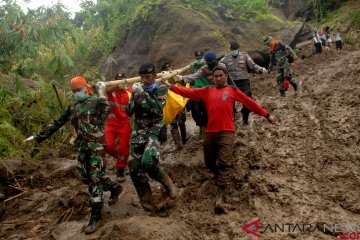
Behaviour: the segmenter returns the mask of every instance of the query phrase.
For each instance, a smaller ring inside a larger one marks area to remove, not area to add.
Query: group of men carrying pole
[[[230,171],[234,163],[232,155],[234,140],[235,125],[234,120],[234,102],[240,102],[243,106],[242,112],[244,125],[248,124],[249,113],[253,112],[263,117],[273,125],[276,119],[252,99],[249,78],[247,71],[248,67],[258,73],[267,73],[266,69],[255,64],[247,53],[239,51],[239,43],[232,41],[230,45],[230,54],[218,61],[215,52],[211,51],[206,52],[203,56],[205,63],[198,62],[178,70],[156,74],[155,67],[152,63],[142,64],[139,69],[139,78],[126,79],[123,75],[116,76],[117,80],[97,83],[98,97],[92,96],[92,89],[83,77],[79,76],[70,80],[70,87],[73,93],[73,102],[65,108],[60,117],[52,123],[44,127],[40,132],[29,137],[24,142],[35,140],[38,144],[49,137],[67,122],[71,122],[77,134],[76,144],[78,153],[78,166],[83,183],[88,185],[92,209],[89,223],[85,229],[86,235],[94,232],[102,225],[101,210],[104,202],[103,191],[110,191],[109,205],[115,204],[123,190],[120,184],[110,180],[105,173],[105,153],[110,153],[116,160],[118,182],[123,181],[124,174],[123,170],[127,163],[130,174],[141,204],[145,210],[155,213],[155,207],[149,182],[149,177],[162,184],[168,196],[173,199],[178,197],[179,193],[171,178],[160,166],[160,152],[161,130],[164,125],[163,118],[163,109],[167,99],[168,89],[184,97],[189,98],[206,109],[207,121],[199,127],[206,132],[203,144],[205,165],[215,174],[215,181],[219,189],[215,202],[215,211],[219,213],[225,212],[224,197],[232,178]],[[266,38],[264,43],[269,46],[276,62],[271,63],[270,68],[274,63],[278,66],[279,72],[283,79],[292,76],[288,62],[288,47],[270,38]],[[195,82],[199,80],[205,82],[208,86],[189,89],[176,86],[165,80],[174,78],[178,82]],[[197,72],[187,76],[179,75],[195,65],[201,65]],[[278,80],[278,85],[282,96],[284,81]],[[201,51],[196,51],[195,56],[200,61]],[[131,129],[129,118],[134,116],[134,123]],[[133,83],[131,88],[118,87]],[[293,89],[297,90],[295,81]],[[129,151],[132,157],[128,160]],[[117,125],[120,120],[121,126]]]

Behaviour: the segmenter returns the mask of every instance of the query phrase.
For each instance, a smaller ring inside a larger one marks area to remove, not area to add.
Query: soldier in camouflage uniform
[[[290,63],[293,63],[296,57],[296,53],[294,51],[290,46],[286,45],[280,41],[273,39],[270,37],[266,37],[264,41],[265,45],[269,46],[270,56],[270,63],[268,69],[269,73],[274,65],[276,65],[278,69],[278,74],[276,78],[279,89],[281,96],[285,96],[284,79],[285,81],[285,77],[293,87],[296,92],[298,88],[296,82],[292,78],[292,72],[291,68]]]
[[[245,52],[239,52],[239,44],[235,41],[230,41],[230,54],[224,56],[220,61],[221,63],[225,64],[228,70],[229,77],[233,80],[237,87],[249,97],[252,98],[252,94],[250,84],[250,78],[248,72],[248,68],[258,73],[267,73],[266,69],[256,64],[249,55]],[[242,111],[243,125],[248,125],[248,122],[250,111],[247,107],[243,105]]]
[[[199,126],[199,137],[198,135],[199,140],[203,140],[205,136],[205,128],[207,124],[207,117],[206,108],[204,102],[200,100],[191,99],[189,100],[191,108],[192,116],[197,126]],[[199,71],[201,68],[206,67],[206,63],[204,62],[203,55],[204,55],[203,51],[195,51],[194,54],[195,58],[195,62],[191,67],[191,73],[195,73]],[[193,87],[194,88],[199,88],[208,86],[209,84],[206,78],[199,78],[194,82]]]
[[[164,85],[160,85],[155,82],[156,77],[154,64],[146,63],[141,66],[139,70],[139,74],[141,78],[142,84],[138,83],[133,84],[132,89],[132,95],[131,100],[127,106],[126,111],[129,117],[135,114],[134,126],[131,138],[130,153],[133,159],[128,162],[130,172],[130,176],[133,182],[143,208],[154,213],[155,209],[151,189],[146,175],[163,184],[169,197],[175,198],[177,193],[176,188],[171,179],[160,167],[160,147],[159,136],[161,127],[164,125],[163,118],[163,109],[167,96],[168,88]]]
[[[108,202],[110,206],[115,203],[123,189],[120,185],[110,180],[105,174],[106,169],[104,160],[106,144],[104,134],[104,123],[110,111],[110,107],[104,94],[105,84],[101,83],[99,86],[99,99],[91,95],[92,91],[91,87],[87,84],[85,78],[79,76],[72,79],[70,85],[74,95],[75,102],[66,107],[59,119],[48,125],[37,134],[28,138],[24,141],[34,140],[38,143],[42,142],[53,134],[67,122],[70,121],[77,133],[77,138],[75,142],[78,153],[78,167],[80,174],[83,183],[87,184],[91,199],[91,203],[92,207],[90,220],[88,225],[85,229],[85,233],[88,234],[95,232],[102,224],[101,211],[103,204],[103,191],[110,191],[111,195]]]

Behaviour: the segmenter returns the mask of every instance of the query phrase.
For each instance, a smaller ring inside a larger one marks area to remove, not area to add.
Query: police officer
[[[230,54],[224,56],[219,62],[225,64],[228,70],[229,77],[233,80],[237,87],[248,96],[252,98],[248,68],[258,73],[267,73],[266,69],[255,64],[251,57],[245,52],[239,52],[239,44],[235,41],[230,41]],[[248,126],[248,122],[250,111],[247,107],[243,105],[242,111],[243,124]]]

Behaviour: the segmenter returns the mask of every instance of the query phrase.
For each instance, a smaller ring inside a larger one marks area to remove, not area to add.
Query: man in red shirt
[[[227,186],[231,179],[231,171],[233,163],[232,155],[234,140],[234,124],[233,107],[236,100],[246,106],[250,111],[266,118],[270,123],[275,124],[275,118],[249,97],[242,92],[235,86],[231,86],[227,85],[228,72],[226,68],[222,66],[218,66],[213,69],[213,74],[215,86],[211,86],[195,89],[180,88],[166,82],[172,91],[184,97],[193,99],[202,100],[205,104],[208,117],[208,122],[203,146],[205,165],[215,174],[216,180],[216,185],[220,188],[216,198],[215,207],[215,213],[225,213],[223,202],[224,195]]]
[[[127,88],[122,86],[112,86],[106,88],[106,93],[108,97],[108,101],[111,107],[111,111],[106,122],[105,129],[105,136],[107,145],[106,150],[107,153],[116,159],[117,176],[118,182],[125,182],[124,170],[127,164],[129,154],[131,129],[129,117],[127,115],[125,111],[126,105],[129,103],[131,91],[131,88]],[[115,76],[115,80],[126,79],[125,74],[120,73]]]

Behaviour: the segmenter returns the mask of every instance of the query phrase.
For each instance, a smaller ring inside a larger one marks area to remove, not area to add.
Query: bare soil
[[[298,61],[295,70],[295,77],[300,85],[300,92],[296,95],[291,87],[286,97],[281,97],[276,87],[275,75],[253,75],[252,88],[254,99],[278,118],[278,124],[273,126],[252,113],[249,127],[244,128],[241,124],[237,124],[234,156],[237,160],[231,191],[227,198],[227,212],[222,215],[214,214],[213,207],[216,190],[212,176],[203,163],[202,146],[196,137],[198,130],[189,117],[188,124],[189,141],[180,152],[173,152],[174,147],[170,134],[168,143],[162,149],[162,165],[169,173],[182,194],[177,200],[167,200],[163,190],[155,181],[151,183],[159,210],[158,216],[151,216],[141,208],[130,178],[123,184],[125,191],[117,203],[110,207],[106,204],[103,210],[105,225],[92,235],[85,235],[82,230],[89,218],[90,208],[86,186],[79,181],[75,157],[51,158],[36,162],[29,159],[9,159],[0,163],[2,174],[7,176],[8,182],[6,198],[0,221],[0,239],[123,239],[127,240],[144,239],[258,239],[241,228],[254,220],[260,219],[258,232],[266,239],[337,239],[337,234],[322,229],[323,224],[360,224],[360,202],[358,198],[360,190],[360,121],[360,87],[359,83],[360,69],[360,51],[346,46],[345,50],[328,52]],[[286,227],[282,230],[269,230],[269,224],[313,224],[318,226],[312,231]],[[114,177],[114,161],[108,158],[109,176]],[[304,49],[298,55],[309,56],[310,49]],[[110,196],[106,193],[105,200]],[[256,231],[254,225],[251,230]]]

